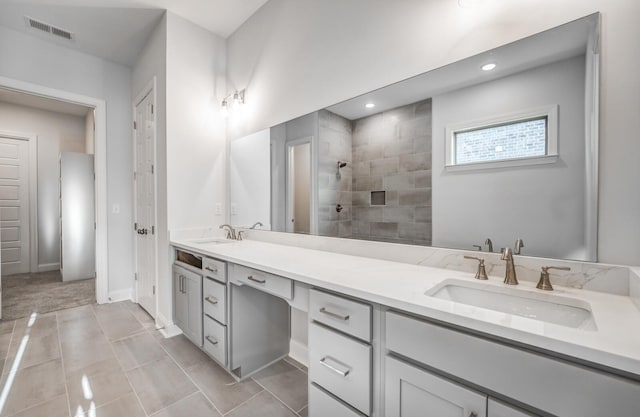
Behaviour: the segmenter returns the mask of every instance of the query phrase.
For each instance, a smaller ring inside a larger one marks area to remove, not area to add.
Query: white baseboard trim
[[[127,289],[115,291],[110,291],[108,294],[108,302],[112,303],[115,302],[124,301],[128,301],[132,300],[132,290],[133,289],[129,288]]]
[[[308,367],[309,365],[309,359],[308,346],[301,343],[292,339],[290,341],[289,356],[293,359],[299,362]]]
[[[58,261],[57,263],[53,263],[41,264],[38,265],[38,271],[36,272],[45,272],[59,270],[60,268],[60,264]]]
[[[168,320],[168,319],[158,312],[156,319],[156,327],[165,338],[168,338],[182,334],[182,330],[178,326],[174,324],[172,320]]]

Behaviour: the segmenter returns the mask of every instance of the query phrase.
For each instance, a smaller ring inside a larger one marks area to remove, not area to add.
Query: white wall
[[[234,226],[248,227],[259,221],[264,224],[259,229],[270,230],[270,193],[271,189],[270,146],[270,129],[266,129],[233,141],[230,145],[229,171],[231,208],[230,217],[230,224]]]
[[[600,133],[599,258],[602,262],[640,264],[640,190],[633,183],[640,175],[640,165],[636,160],[640,152],[640,142],[628,133],[640,131],[640,100],[630,91],[640,91],[640,49],[634,45],[640,34],[637,18],[640,14],[640,2],[633,0],[523,0],[515,2],[485,0],[478,9],[462,9],[452,0],[385,2],[329,0],[321,1],[270,0],[228,39],[227,72],[230,88],[247,88],[247,116],[243,123],[229,129],[229,137],[239,137],[282,122],[391,83],[519,39],[597,11],[602,12],[601,103]]]
[[[226,92],[225,77],[226,47],[223,39],[171,13],[166,14],[166,176],[167,225],[169,230],[209,227],[223,223],[226,218],[227,197],[226,174],[226,147],[225,122],[220,113],[220,104]],[[172,285],[168,272],[169,262],[159,265],[158,287],[159,297],[158,311],[168,320],[172,318],[171,289]],[[216,214],[216,204],[220,205],[220,214]],[[168,252],[168,245],[160,249]]]
[[[107,170],[108,240],[109,266],[108,289],[109,294],[119,298],[127,294],[132,287],[132,242],[131,238],[132,216],[132,190],[131,175],[132,169],[131,126],[132,120],[130,108],[131,98],[131,72],[129,68],[86,54],[62,47],[0,26],[0,75],[5,77],[41,85],[47,87],[104,100],[106,104],[107,142]],[[116,214],[110,209],[116,204],[120,206],[120,212]]]
[[[433,208],[433,246],[473,249],[474,244],[483,244],[486,238],[491,238],[496,251],[503,247],[512,247],[517,238],[523,239],[525,246],[522,252],[526,255],[567,259],[584,259],[587,255],[585,248],[585,159],[584,114],[585,60],[583,55],[503,78],[434,97],[432,102],[433,148],[432,156]],[[555,163],[506,168],[451,172],[445,170],[445,130],[447,126],[548,106],[558,105],[558,138],[559,158]]]
[[[37,173],[37,207],[38,223],[37,227],[38,249],[38,266],[44,270],[54,270],[60,267],[59,194],[59,185],[60,171],[59,160],[60,152],[66,151],[73,152],[85,152],[85,121],[83,117],[59,113],[7,103],[0,102],[0,130],[36,135],[38,143],[37,152],[37,167],[32,171]]]

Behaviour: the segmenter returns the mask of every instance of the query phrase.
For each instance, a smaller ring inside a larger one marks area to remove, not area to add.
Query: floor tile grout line
[[[55,315],[56,325],[56,331],[58,338],[58,347],[60,355],[60,361],[62,370],[63,380],[67,402],[67,408],[69,417],[73,417],[71,410],[71,403],[69,395],[69,391],[67,383],[66,373],[65,368],[63,355],[62,350],[62,342],[60,334],[60,329],[58,317],[58,313],[56,311]]]
[[[186,400],[190,398],[199,394],[203,395],[206,400],[206,396],[198,389],[198,390],[180,399],[161,409],[150,415],[150,417],[151,417],[155,416],[164,411],[170,407],[184,400]]]
[[[220,416],[224,415],[218,408],[212,400],[205,394],[197,383],[193,379],[186,370],[182,367],[165,347],[157,340],[156,341],[174,363],[186,376],[193,385],[197,388],[197,392],[201,392],[205,398],[214,408]],[[163,410],[169,407],[170,405],[162,409]],[[172,403],[172,405],[176,403]],[[155,330],[158,331],[160,330]]]
[[[251,377],[255,382],[263,388],[263,390],[269,393],[277,400],[283,404],[287,409],[291,410],[294,414],[298,415],[297,411],[294,410],[279,397],[270,390],[264,385],[257,380],[255,378]]]
[[[92,311],[96,319],[98,326],[105,336],[113,354],[117,362],[120,366],[122,372],[128,383],[131,388],[131,391],[135,396],[144,414],[148,417],[149,415],[132,383],[131,382],[129,377],[122,367],[115,351],[112,340],[110,341],[105,332],[98,318],[95,309],[92,305]],[[124,397],[122,396],[117,399]]]
[[[259,384],[258,384],[262,389],[258,392],[254,394],[246,400],[242,402],[228,411],[224,414],[220,415],[227,416],[245,404],[246,404],[262,393],[265,392],[264,388]]]

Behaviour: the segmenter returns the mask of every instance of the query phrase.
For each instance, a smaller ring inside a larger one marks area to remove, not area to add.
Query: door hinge
[[[134,181],[135,181],[137,177],[137,173],[134,171],[133,173],[133,177]]]
[[[135,273],[134,274],[134,280],[137,281],[138,280],[138,276],[137,272]]]
[[[136,121],[133,121],[133,127],[135,131],[137,129],[137,125]]]
[[[151,174],[154,174],[154,166],[152,163],[151,168]]]
[[[94,230],[97,230],[97,224],[98,223],[94,222]]]
[[[154,106],[155,105],[151,104],[151,114],[154,114]]]
[[[134,224],[134,231],[138,231],[137,230],[138,223],[136,221]]]
[[[155,288],[155,284],[153,287],[153,294],[154,296],[156,292]]]
[[[155,233],[155,226],[151,226],[151,234],[154,235]]]

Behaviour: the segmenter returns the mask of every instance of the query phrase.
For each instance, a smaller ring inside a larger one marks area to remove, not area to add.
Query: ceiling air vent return
[[[73,40],[75,36],[72,32],[56,27],[41,21],[39,21],[25,15],[25,22],[28,27],[41,31],[60,38],[67,40]]]

